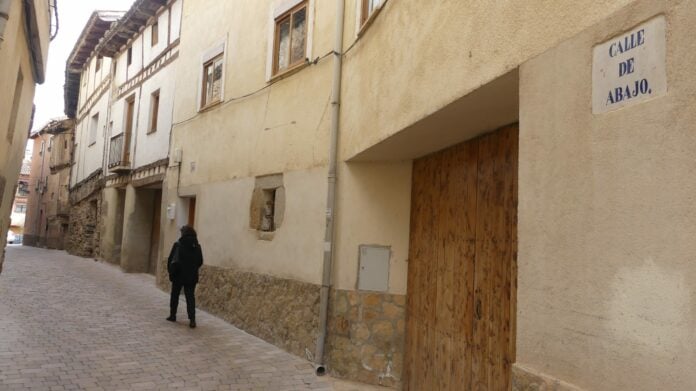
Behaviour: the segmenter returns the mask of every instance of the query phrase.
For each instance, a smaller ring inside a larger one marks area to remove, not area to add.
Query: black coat
[[[201,247],[195,235],[185,235],[175,242],[170,252],[168,259],[168,270],[171,270],[171,266],[176,249],[178,248],[178,257],[180,264],[176,272],[173,276],[170,272],[170,281],[176,283],[184,285],[193,285],[198,283],[199,277],[199,269],[203,263],[203,259]]]

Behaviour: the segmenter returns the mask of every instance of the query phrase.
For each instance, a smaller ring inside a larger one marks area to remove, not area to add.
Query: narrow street
[[[186,318],[183,294],[176,325],[164,320],[168,313],[168,295],[155,287],[154,278],[143,274],[124,274],[115,266],[68,255],[64,252],[17,246],[8,246],[6,259],[0,281],[0,390],[129,390],[133,389],[255,390],[359,389],[336,383],[329,378],[316,378],[310,364],[242,331],[215,317],[199,310],[197,314],[198,328],[190,329]]]

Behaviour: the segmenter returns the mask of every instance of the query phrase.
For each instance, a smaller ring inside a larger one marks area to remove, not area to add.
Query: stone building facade
[[[691,70],[695,53],[691,30],[696,8],[694,2],[650,0],[470,3],[450,2],[433,7],[418,1],[306,0],[267,0],[252,2],[182,2],[168,163],[139,167],[129,175],[162,176],[159,247],[167,250],[183,224],[195,226],[206,258],[198,288],[201,306],[243,329],[316,363],[319,372],[407,390],[516,389],[694,389],[694,320],[688,309],[693,308],[694,242],[693,180],[694,82]],[[136,184],[121,190],[103,166],[104,182],[93,178],[95,188],[113,180],[92,215],[121,219],[121,210],[143,211],[155,200],[135,197]],[[155,268],[159,287],[168,288],[163,250]],[[77,168],[76,184],[99,172]],[[140,45],[136,36],[118,48],[121,54]],[[145,41],[155,18],[143,22]],[[127,238],[114,227],[109,236]],[[146,271],[141,263],[125,270]],[[120,243],[120,261],[128,242]]]
[[[70,206],[69,194],[68,190],[72,157],[74,123],[69,119],[61,119],[50,122],[39,131],[31,135],[34,142],[31,162],[31,177],[34,184],[33,189],[28,198],[27,211],[27,217],[25,225],[24,245],[43,247],[61,250],[65,248],[65,240],[68,233]]]
[[[10,216],[10,222],[9,231],[15,235],[15,243],[21,242],[24,235],[27,218],[27,210],[28,200],[31,190],[30,161],[25,159],[22,163],[18,180],[14,187],[15,193]]]
[[[15,189],[24,157],[26,142],[33,120],[33,98],[36,84],[43,84],[51,31],[53,1],[45,1],[1,0],[0,6],[0,87],[5,97],[0,102],[0,269],[1,272],[7,232],[10,226]]]
[[[70,208],[68,233],[65,246],[69,253],[82,256],[97,258],[101,257],[100,244],[102,222],[102,192],[105,182],[105,151],[107,146],[108,106],[110,101],[111,83],[111,59],[93,55],[94,50],[99,41],[118,19],[122,16],[123,12],[95,11],[91,15],[66,63],[66,80],[64,90],[64,111],[68,118],[74,120],[74,132],[73,159],[70,171],[69,192]]]
[[[170,156],[177,156],[167,173],[163,202],[170,212],[164,222],[166,244],[175,241],[179,226],[191,222],[198,231],[207,264],[200,287],[202,305],[250,332],[324,365],[335,375],[407,389],[531,389],[544,386],[595,389],[691,389],[696,382],[690,370],[693,319],[677,315],[693,304],[687,284],[676,276],[693,274],[694,242],[670,230],[669,216],[678,217],[679,233],[696,232],[688,202],[692,182],[676,190],[692,168],[683,145],[692,145],[688,90],[693,82],[687,71],[693,52],[687,26],[696,9],[690,2],[632,0],[604,2],[447,3],[432,7],[416,1],[266,1],[256,2],[184,3]],[[285,303],[290,296],[312,309],[278,317],[273,325],[254,312],[259,303]],[[669,312],[635,286],[663,286],[660,297],[671,303]],[[651,240],[669,237],[679,246],[667,247]],[[655,335],[669,335],[669,348],[657,342]],[[328,313],[327,334],[323,334],[323,313]],[[625,62],[643,64],[639,74]],[[159,285],[167,287],[164,273],[159,273]],[[246,285],[238,276],[258,283]]]
[[[76,149],[71,181],[71,197],[72,203],[69,251],[120,265],[124,271],[154,273],[162,254],[161,230],[163,181],[169,164],[169,149],[175,69],[178,53],[182,2],[178,0],[137,0],[126,13],[96,11],[88,22],[66,65],[66,114],[77,118],[75,135]]]
[[[161,240],[161,221],[163,214],[162,194],[163,182],[169,163],[169,147],[176,66],[179,54],[182,0],[141,0],[136,2],[106,34],[95,50],[95,55],[112,58],[111,95],[109,110],[108,146],[105,158],[104,220],[101,236],[102,258],[110,262],[119,264],[124,271],[155,274],[159,258],[166,257]]]

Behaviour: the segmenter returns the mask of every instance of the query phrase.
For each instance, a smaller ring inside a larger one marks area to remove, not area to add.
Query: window
[[[290,69],[303,63],[306,57],[307,35],[307,1],[303,1],[298,5],[275,19],[275,37],[273,61],[273,75],[278,74]]]
[[[222,87],[223,55],[221,54],[203,64],[203,81],[201,103],[201,109],[221,101]]]
[[[30,191],[29,190],[29,182],[25,181],[19,181],[18,186],[17,194],[20,196],[25,196],[29,195]]]
[[[91,117],[90,125],[89,144],[88,146],[92,146],[96,143],[98,126],[99,118],[99,114],[97,113]]]
[[[159,30],[158,21],[155,21],[151,28],[151,46],[153,46],[157,45],[158,41],[158,36]]]
[[[361,25],[365,24],[365,23],[376,10],[380,7],[384,0],[362,0],[361,21]]]
[[[262,189],[262,199],[261,212],[260,225],[259,230],[265,232],[271,232],[275,230],[274,219],[275,204],[276,194],[276,189]]]
[[[272,240],[274,232],[282,225],[285,206],[285,189],[283,185],[283,178],[282,174],[276,174],[258,177],[257,176],[254,190],[252,194],[250,209],[250,228],[258,231],[258,239],[265,240]]]
[[[15,210],[16,213],[22,213],[22,214],[26,213],[26,204],[17,204]]]
[[[49,141],[48,148],[48,152],[51,152],[53,144],[53,138],[50,138]]]
[[[150,124],[149,128],[148,133],[153,133],[157,131],[158,117],[159,107],[160,93],[159,89],[151,94]]]
[[[102,63],[103,59],[103,57],[102,56],[98,56],[96,60],[95,73],[98,72],[101,68]]]
[[[132,61],[132,47],[129,47],[127,50],[127,65],[131,65]]]

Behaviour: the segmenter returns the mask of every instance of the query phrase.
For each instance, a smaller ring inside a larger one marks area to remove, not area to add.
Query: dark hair
[[[181,236],[196,236],[197,234],[193,227],[192,227],[188,225],[183,225],[180,230],[181,232]]]

